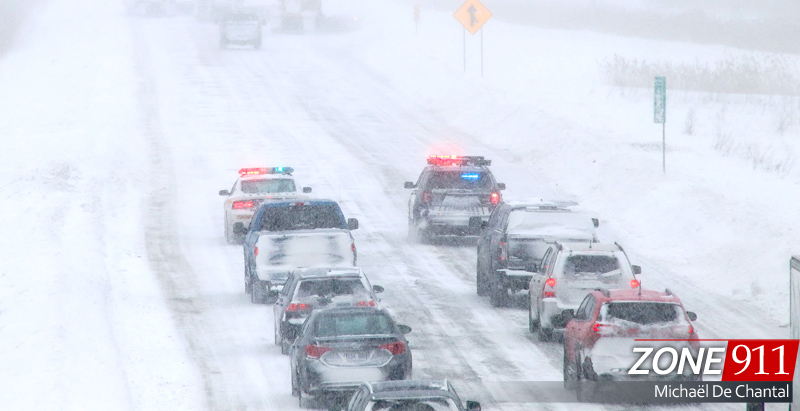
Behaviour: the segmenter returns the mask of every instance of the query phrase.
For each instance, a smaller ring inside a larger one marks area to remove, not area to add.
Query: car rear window
[[[282,192],[295,192],[296,188],[293,179],[263,179],[261,180],[249,180],[241,182],[241,188],[244,193],[253,194],[284,193]]]
[[[469,171],[456,169],[454,170],[435,170],[428,181],[428,190],[441,189],[454,189],[477,190],[486,191],[492,189],[492,181],[488,173],[481,171]]]
[[[634,323],[642,325],[649,325],[663,323],[671,323],[683,318],[683,311],[680,305],[672,303],[646,302],[640,302],[615,302],[605,303],[601,308],[601,315],[604,321],[609,322],[622,321]]]
[[[621,274],[619,260],[614,255],[574,255],[568,257],[564,264],[563,272],[565,277],[570,278],[593,277],[602,277],[617,276]]]
[[[365,411],[458,411],[459,409],[452,399],[447,397],[439,397],[441,398],[413,399],[372,400],[365,409]]]
[[[372,314],[366,313],[352,313],[328,315],[321,317],[317,323],[316,336],[321,337],[351,336],[360,335],[372,335],[393,334],[393,327],[388,317],[381,314]]]
[[[536,229],[544,227],[553,226],[577,229],[589,232],[594,230],[591,219],[582,213],[570,211],[543,211],[536,209],[515,209],[510,214],[508,224],[508,230],[515,230]]]
[[[300,283],[297,291],[295,297],[300,298],[304,298],[316,296],[323,297],[329,297],[343,295],[349,295],[360,296],[368,294],[360,279],[352,278],[354,279],[335,279],[313,280],[304,280]]]
[[[341,212],[338,206],[334,204],[318,205],[308,204],[310,205],[302,205],[283,207],[269,207],[265,210],[265,214],[262,219],[260,229],[263,231],[283,231],[328,228],[344,228]]]

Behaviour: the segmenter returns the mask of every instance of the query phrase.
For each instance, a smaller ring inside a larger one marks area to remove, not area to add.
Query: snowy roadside
[[[788,322],[788,283],[785,265],[797,238],[793,230],[800,222],[793,208],[798,199],[797,166],[790,165],[797,148],[798,116],[795,98],[670,91],[668,97],[667,175],[661,173],[661,128],[652,123],[652,92],[646,89],[615,88],[605,85],[599,62],[618,54],[634,59],[678,63],[696,61],[712,63],[733,57],[769,59],[772,55],[714,46],[625,38],[578,31],[547,30],[489,21],[484,29],[485,76],[480,75],[480,38],[468,35],[466,40],[467,74],[463,74],[462,29],[449,13],[424,9],[418,35],[404,5],[395,11],[374,16],[371,36],[353,36],[353,54],[402,93],[408,95],[454,127],[477,137],[485,144],[509,153],[503,161],[495,161],[494,168],[502,176],[532,174],[554,185],[541,191],[555,190],[578,200],[598,213],[616,240],[620,238],[637,259],[659,272],[644,282],[700,297],[707,292],[735,305],[742,301],[767,312],[773,325]],[[511,183],[509,193],[520,198],[537,194],[514,192]],[[792,64],[798,64],[795,56],[781,55]]]
[[[143,231],[143,201],[148,189],[148,157],[139,105],[139,81],[133,68],[128,23],[120,3],[89,0],[76,7],[72,1],[53,0],[42,5],[20,32],[19,44],[0,61],[0,109],[4,114],[0,120],[3,149],[0,153],[0,194],[3,198],[0,221],[7,231],[0,241],[4,256],[0,269],[0,351],[7,353],[0,360],[0,404],[12,409],[201,409],[203,397],[202,387],[161,293],[147,262]]]

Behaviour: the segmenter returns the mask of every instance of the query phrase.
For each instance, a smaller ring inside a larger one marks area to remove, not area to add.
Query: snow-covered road
[[[486,409],[531,409],[533,405],[504,402],[500,381],[560,381],[562,353],[560,343],[542,343],[528,333],[524,295],[517,296],[511,308],[493,308],[475,293],[475,243],[412,245],[406,241],[406,193],[401,183],[416,179],[427,154],[457,152],[491,157],[497,178],[508,185],[507,198],[597,198],[597,188],[572,193],[539,166],[519,160],[529,154],[506,141],[493,140],[455,124],[462,114],[426,107],[437,95],[421,103],[406,87],[407,78],[379,69],[365,54],[365,36],[375,35],[374,30],[324,35],[267,34],[264,49],[219,50],[216,26],[186,17],[145,18],[125,16],[121,4],[86,0],[87,9],[70,8],[67,0],[51,0],[23,31],[17,51],[0,62],[1,107],[8,115],[0,123],[4,139],[1,224],[21,233],[0,239],[0,247],[7,253],[0,278],[0,351],[20,354],[0,358],[0,383],[13,389],[0,391],[0,403],[19,409],[296,409],[298,400],[290,395],[288,360],[273,343],[271,306],[253,306],[243,291],[242,248],[225,244],[219,190],[230,187],[240,166],[293,166],[300,183],[314,187],[314,195],[339,200],[347,217],[358,217],[362,227],[355,233],[360,263],[374,284],[384,285],[383,304],[414,331],[408,336],[414,356],[414,378],[453,379],[463,398],[480,400]],[[634,262],[645,266],[645,285],[676,289],[689,309],[699,313],[698,329],[704,338],[783,337],[788,333],[758,304],[733,298],[705,281],[690,278],[665,263],[658,244],[620,228],[618,220],[629,221],[631,213],[602,215],[601,237],[631,245]],[[595,142],[578,142],[586,124],[568,122],[544,108],[527,113],[521,121],[534,122],[549,134],[562,132],[574,155],[589,158],[600,150]],[[570,408],[574,405],[544,404],[545,409]],[[599,128],[593,134],[605,137],[615,131]],[[614,202],[593,202],[606,210]],[[25,196],[26,208],[14,207]],[[606,171],[587,166],[586,173]]]

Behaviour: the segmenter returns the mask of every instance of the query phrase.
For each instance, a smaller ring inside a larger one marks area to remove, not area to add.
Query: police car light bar
[[[281,174],[290,175],[294,170],[290,167],[275,167],[265,168],[243,168],[239,170],[240,176],[252,175],[275,174]]]
[[[446,165],[462,165],[485,166],[491,166],[491,160],[487,160],[482,156],[466,156],[444,155],[433,155],[428,157],[427,162],[431,165],[437,165],[441,166]]]

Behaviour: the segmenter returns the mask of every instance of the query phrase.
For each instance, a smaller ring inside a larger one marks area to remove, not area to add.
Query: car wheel
[[[532,308],[529,307],[529,314],[528,318],[529,332],[534,333],[535,333],[539,330],[540,326],[540,324],[538,318],[535,320],[533,319]]]
[[[408,241],[413,244],[421,243],[421,239],[420,230],[416,226],[415,220],[408,219]]]
[[[572,390],[576,388],[578,384],[578,380],[577,367],[574,362],[569,361],[566,355],[566,345],[564,349],[563,364],[563,372],[564,388],[568,390]]]
[[[264,285],[258,280],[251,280],[251,303],[256,304],[262,304],[264,301],[264,295],[263,297],[264,289],[263,291]]]
[[[307,396],[309,395],[304,395],[304,393],[302,387],[300,387],[298,391],[299,404],[300,408],[312,408],[313,401],[313,397]]]
[[[540,327],[539,330],[538,336],[540,341],[547,342],[551,341],[553,338],[553,329],[551,328]]]
[[[496,273],[495,277],[491,283],[490,295],[491,305],[494,307],[503,307],[507,304],[508,296],[508,290],[499,277]]]
[[[479,261],[476,265],[476,290],[478,296],[485,296],[489,294],[489,286],[486,277],[485,273],[481,269]]]
[[[281,354],[286,355],[288,355],[290,350],[290,343],[287,341],[282,341],[280,342],[281,350]]]
[[[277,345],[281,345],[281,340],[279,330],[279,325],[275,325],[274,330],[274,344]]]
[[[299,396],[299,387],[298,389],[299,384],[298,379],[296,373],[292,368],[291,370],[291,380],[292,396]]]
[[[250,294],[252,293],[252,284],[250,280],[250,275],[249,277],[246,262],[245,264],[245,270],[244,279],[245,289],[245,293]]]
[[[590,361],[586,360],[585,359],[577,370],[578,379],[577,384],[577,399],[581,402],[591,402],[595,395],[597,387],[597,381],[592,368]],[[576,356],[577,361],[580,357]]]

